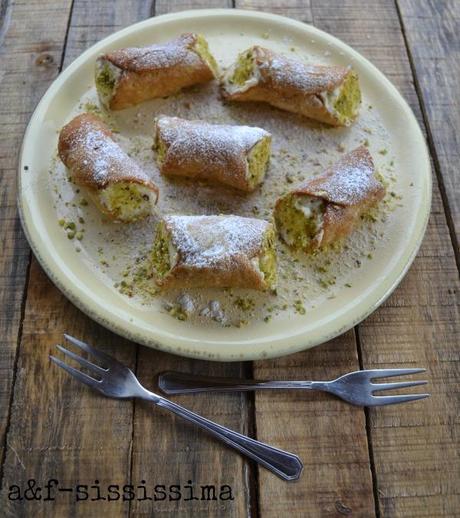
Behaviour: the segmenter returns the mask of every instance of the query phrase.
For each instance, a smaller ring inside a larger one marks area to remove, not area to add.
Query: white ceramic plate
[[[215,360],[247,360],[281,356],[320,344],[344,332],[362,320],[379,306],[398,284],[414,259],[424,234],[430,209],[431,195],[431,177],[429,157],[422,133],[411,110],[393,85],[370,63],[354,50],[335,38],[311,26],[286,18],[265,13],[217,9],[182,12],[146,20],[113,34],[86,51],[67,68],[50,87],[35,111],[25,134],[19,166],[19,191],[18,200],[23,226],[34,253],[51,279],[75,305],[104,326],[139,343],[185,356]],[[109,49],[143,45],[169,39],[178,34],[189,31],[204,33],[215,53],[226,53],[227,63],[236,57],[237,52],[256,43],[286,52],[294,45],[298,53],[324,56],[324,62],[350,64],[358,71],[365,99],[378,114],[389,137],[389,144],[396,166],[398,189],[403,193],[404,203],[395,213],[390,233],[374,260],[366,262],[354,276],[352,287],[338,290],[332,298],[327,298],[305,316],[295,315],[268,323],[260,322],[241,328],[204,327],[184,324],[158,311],[142,310],[104,281],[98,273],[75,250],[74,246],[57,226],[49,181],[49,163],[55,153],[58,132],[92,84],[94,62],[97,55]]]

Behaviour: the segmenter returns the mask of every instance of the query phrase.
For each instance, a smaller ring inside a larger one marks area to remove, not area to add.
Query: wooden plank
[[[257,438],[297,453],[303,461],[305,468],[301,479],[295,483],[288,484],[277,479],[264,471],[259,470],[259,510],[262,517],[278,517],[284,514],[295,517],[339,516],[343,514],[355,516],[369,517],[374,515],[374,501],[364,414],[362,409],[346,405],[340,401],[324,394],[297,392],[281,392],[277,393],[257,393],[255,401]],[[359,369],[356,345],[353,332],[351,331],[334,340],[310,351],[270,361],[254,362],[254,376],[260,379],[332,379],[344,373]]]
[[[0,254],[0,462],[3,461],[17,351],[17,344],[20,333],[27,270],[30,257],[29,248],[21,229],[16,206],[16,189],[17,157],[24,131],[32,110],[49,84],[58,75],[71,1],[48,1],[46,6],[37,1],[13,4],[9,1],[1,1],[0,10],[0,189],[1,194],[0,215],[0,240],[2,244]],[[46,37],[42,29],[47,26]],[[53,24],[48,23],[52,16]]]
[[[69,516],[100,517],[105,510],[113,517],[126,516],[130,502],[116,501],[91,501],[97,494],[89,489],[89,499],[76,502],[76,485],[92,486],[97,479],[103,489],[110,484],[129,484],[133,403],[102,398],[50,362],[48,355],[56,352],[53,344],[62,343],[62,333],[67,332],[99,346],[129,366],[134,367],[135,351],[132,345],[106,331],[80,312],[53,286],[34,260],[32,265],[15,388],[10,428],[8,434],[8,448],[4,468],[4,491],[0,505],[6,517],[18,518],[32,516],[62,517]],[[21,493],[23,499],[30,480],[36,480],[36,486],[44,487],[49,479],[56,479],[62,488],[73,488],[72,492],[60,493],[54,490],[55,501],[27,500],[9,500],[8,495],[16,485],[22,488]],[[105,488],[102,496],[108,495]]]
[[[132,502],[133,516],[151,516],[156,512],[186,517],[198,517],[218,516],[239,517],[247,515],[250,504],[250,473],[247,463],[239,455],[208,436],[194,426],[185,423],[164,410],[152,409],[151,405],[139,403],[135,409],[132,475],[133,480],[149,480],[153,485],[160,484],[168,488],[172,485],[182,485],[182,500],[173,500]],[[138,362],[138,374],[141,382],[150,387],[157,374],[165,370],[177,370],[217,376],[244,376],[242,363],[228,364],[189,360],[140,348]],[[193,395],[174,397],[175,401],[210,419],[247,435],[248,407],[244,394],[222,394],[217,398],[211,394],[203,394],[198,397]],[[200,486],[215,486],[217,499],[208,500],[206,493],[203,500]],[[230,486],[233,500],[219,499],[220,488],[224,485]],[[191,483],[197,500],[186,500],[188,492],[184,486]]]
[[[404,282],[382,309],[378,311],[359,328],[362,345],[363,366],[368,368],[422,364],[428,367],[435,383],[436,394],[430,401],[406,406],[381,409],[370,412],[369,424],[372,447],[376,493],[378,497],[377,513],[386,516],[453,516],[458,508],[455,492],[458,485],[458,466],[455,462],[455,424],[458,414],[455,396],[449,400],[447,394],[455,394],[458,389],[455,384],[458,379],[458,354],[454,351],[458,340],[458,283],[449,236],[439,191],[435,184],[432,216],[424,245],[414,266]],[[312,15],[314,24],[346,41],[373,61],[397,86],[413,107],[420,120],[421,115],[396,10],[392,2],[376,1],[371,3],[360,0],[333,1],[313,2]],[[297,489],[291,492],[283,490],[282,500],[294,514],[305,516],[301,508],[302,504],[293,502],[298,496]],[[272,372],[256,365],[256,374],[277,375],[281,378],[289,374],[306,375],[301,368],[293,373],[279,368],[279,361],[274,363]],[[333,515],[334,511],[326,510],[323,503],[318,503],[318,492],[309,497],[307,506],[310,511],[312,500],[316,505],[310,515]],[[266,496],[264,485],[267,481],[261,478],[260,504],[261,510],[270,510],[270,487]],[[264,395],[256,399],[258,435],[262,433],[260,412]],[[280,425],[280,421],[268,415],[266,429]],[[313,353],[305,353],[305,364],[309,365],[309,355]],[[305,426],[305,420],[299,420],[299,426]],[[331,361],[332,354],[323,361]],[[291,433],[298,434],[298,426]],[[442,337],[435,342],[435,335]]]
[[[144,480],[152,485],[163,484],[167,487],[178,483],[186,485],[188,480],[199,485],[216,485],[219,496],[219,489],[222,484],[230,485],[235,496],[229,501],[202,500],[189,502],[185,500],[160,502],[150,501],[133,501],[130,506],[134,515],[150,515],[155,510],[176,511],[183,515],[208,516],[223,509],[231,516],[242,516],[249,504],[249,495],[245,487],[248,471],[241,458],[194,429],[177,422],[173,417],[144,405],[136,405],[134,431],[127,426],[128,418],[124,423],[125,429],[123,435],[126,444],[115,444],[107,438],[107,448],[121,451],[120,457],[125,461],[114,468],[114,478],[127,483],[130,479],[134,484]],[[87,19],[94,19],[98,27],[118,27],[130,23],[129,16],[141,17],[149,12],[137,12],[135,3],[128,9],[115,9],[111,6],[92,14],[88,3],[75,3],[68,43],[69,54],[66,58],[66,64],[93,42],[95,28],[87,25]],[[188,370],[199,368],[210,374],[237,375],[241,373],[241,365],[235,364],[229,366],[200,364],[141,348],[139,352],[139,366],[138,373],[147,386],[151,386],[156,372],[169,368]],[[209,411],[210,399],[204,398],[189,401],[189,407],[238,430],[244,431],[246,407],[244,395],[223,397],[220,406]],[[101,476],[98,459],[87,458],[81,469],[73,474],[73,478],[94,478],[96,467],[101,485],[111,482]],[[125,463],[128,457],[124,449],[129,445],[133,455],[132,468]],[[95,429],[101,429],[101,422],[88,416],[89,426],[94,422]],[[112,12],[131,13],[115,19],[110,17]],[[98,504],[94,504],[94,509],[88,505],[84,507],[84,513],[95,512]],[[221,474],[220,466],[228,466],[230,475]],[[125,352],[125,356],[133,362],[133,352]],[[126,512],[126,506],[119,505],[118,513]],[[78,423],[82,416],[76,413],[73,418]],[[111,514],[118,511],[111,505]],[[102,36],[98,28],[98,39]],[[89,320],[81,316],[84,321]]]
[[[221,8],[232,8],[232,0],[155,0],[155,15],[158,15],[192,9]]]
[[[252,473],[248,464],[237,454],[205,435],[194,427],[185,424],[164,411],[155,410],[141,403],[136,405],[135,413],[132,472],[133,480],[147,479],[166,486],[178,484],[186,485],[190,480],[195,487],[199,500],[188,501],[184,499],[175,501],[132,502],[132,513],[136,516],[151,516],[155,513],[169,513],[183,517],[191,516],[196,517],[220,516],[239,517],[247,515],[250,507],[250,489]],[[242,363],[222,364],[189,360],[140,348],[138,362],[138,374],[141,380],[150,386],[158,372],[172,369],[218,376],[241,376],[245,368]],[[248,407],[246,395],[220,395],[218,401],[214,396],[202,394],[198,397],[189,396],[175,397],[174,400],[207,417],[240,432],[247,433]],[[192,2],[188,1],[157,1],[155,13],[159,15],[191,8],[230,7],[231,2],[220,0]],[[201,500],[201,485],[216,486],[219,497],[219,487],[225,484],[232,488],[233,500]]]
[[[11,421],[8,436],[8,449],[4,467],[5,489],[15,484],[26,489],[29,479],[35,479],[38,485],[44,485],[48,479],[57,479],[62,487],[74,488],[70,493],[58,493],[55,502],[25,501],[7,501],[7,491],[2,495],[3,505],[7,516],[29,516],[33,514],[50,516],[99,516],[105,502],[112,517],[126,516],[129,510],[129,501],[92,501],[95,494],[90,492],[89,500],[76,502],[75,485],[92,485],[96,479],[104,489],[110,484],[129,484],[132,440],[133,403],[108,400],[96,395],[51,364],[48,358],[54,344],[62,341],[62,332],[68,332],[104,348],[129,366],[135,368],[136,346],[111,334],[82,314],[53,286],[33,258],[31,269],[20,350]],[[150,4],[140,15],[141,7],[136,1],[129,6],[121,2],[117,6],[112,3],[74,1],[64,63],[67,64],[95,41],[112,32],[112,27],[118,28],[150,14]],[[55,19],[49,12],[56,7],[49,3],[44,6],[41,2],[40,9],[44,14],[37,29],[38,35],[46,34],[54,28]],[[60,36],[62,46],[66,33],[65,29]],[[30,82],[30,91],[35,87]]]
[[[257,393],[255,398],[256,426],[258,438],[299,454],[305,464],[305,468],[302,478],[294,484],[287,484],[260,470],[259,475],[259,510],[263,517],[278,517],[285,514],[302,517],[333,516],[353,513],[353,516],[372,516],[375,510],[364,413],[363,409],[353,408],[322,394],[282,393]],[[277,360],[254,362],[254,377],[266,379],[329,379],[346,372],[359,369],[356,340],[352,331],[316,349]],[[255,1],[237,0],[236,7],[270,11],[306,21],[314,20],[314,3],[309,1],[278,1],[264,4],[259,0]]]
[[[379,511],[382,516],[427,517],[453,516],[458,513],[459,503],[458,495],[460,467],[458,461],[458,381],[459,377],[458,348],[460,330],[459,311],[459,285],[454,256],[439,189],[435,178],[433,195],[432,214],[423,245],[413,266],[401,285],[384,305],[359,327],[363,368],[415,366],[427,366],[432,398],[419,403],[371,410],[368,424],[371,438]],[[387,74],[409,101],[423,127],[420,106],[416,94],[396,8],[391,2],[380,1],[371,3],[361,0],[335,1],[321,2],[314,11],[315,24],[328,30],[352,45],[373,61],[383,72]],[[446,103],[455,102],[446,96]]]
[[[457,86],[460,81],[460,42],[458,38],[460,27],[460,3],[456,0],[445,0],[441,2],[434,0],[422,2],[415,0],[398,0],[399,9],[408,50],[417,79],[416,86],[419,92],[427,126],[430,143],[435,147],[434,160],[442,180],[441,184],[443,197],[448,203],[450,210],[448,217],[451,221],[455,246],[458,247],[458,237],[460,233],[460,184],[457,165],[460,155],[460,143],[455,129],[460,119],[460,112],[457,100]]]

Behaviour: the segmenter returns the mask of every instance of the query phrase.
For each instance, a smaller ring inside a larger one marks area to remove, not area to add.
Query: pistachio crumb
[[[303,315],[306,313],[306,310],[301,300],[296,300],[293,306],[296,312],[297,313]]]

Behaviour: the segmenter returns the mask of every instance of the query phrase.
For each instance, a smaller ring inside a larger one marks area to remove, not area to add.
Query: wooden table
[[[0,428],[2,495],[0,514],[7,517],[128,516],[217,516],[308,517],[341,516],[423,517],[460,516],[458,444],[460,320],[459,316],[458,235],[460,230],[459,123],[458,87],[460,80],[460,2],[456,0],[239,0],[155,1],[119,0],[0,0],[0,101],[1,269]],[[410,104],[426,134],[433,164],[434,192],[431,217],[423,245],[406,278],[382,307],[356,328],[319,348],[280,359],[250,363],[218,364],[180,358],[135,345],[108,332],[81,313],[52,285],[31,254],[17,217],[15,181],[18,154],[24,129],[37,102],[58,73],[84,50],[108,34],[147,17],[197,7],[232,7],[270,11],[310,23],[339,37],[366,56],[390,78]],[[408,405],[366,410],[354,408],[326,395],[291,393],[182,397],[176,399],[194,410],[228,426],[299,454],[306,467],[299,483],[286,484],[168,414],[140,402],[120,402],[99,397],[51,366],[48,355],[65,330],[101,346],[137,371],[141,380],[151,387],[157,372],[170,368],[217,375],[248,375],[271,378],[327,378],[360,368],[427,366],[432,398]],[[45,485],[48,479],[58,479],[60,486],[120,484],[147,485],[181,485],[181,500],[92,500],[95,489],[86,500],[75,502],[75,492],[58,492],[54,501],[33,500],[33,488]],[[233,500],[185,500],[188,480],[196,485],[231,485]],[[14,486],[20,486],[22,500],[14,500]]]

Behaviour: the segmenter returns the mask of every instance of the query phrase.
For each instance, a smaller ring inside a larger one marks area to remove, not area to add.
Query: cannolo
[[[183,176],[214,181],[228,185],[244,191],[252,191],[262,182],[269,162],[271,146],[271,135],[265,130],[255,127],[210,124],[203,121],[189,121],[175,117],[159,116],[155,122],[154,147],[158,164],[162,174],[172,176]]]
[[[100,210],[111,219],[123,222],[131,222],[145,217],[150,214],[158,196],[158,189],[148,176],[123,150],[113,139],[113,135],[109,128],[98,118],[91,114],[86,113],[76,117],[65,126],[60,133],[58,147],[59,156],[65,165],[69,168],[72,181],[77,185],[83,187]]]
[[[126,48],[113,51],[99,57],[96,62],[95,79],[96,86],[102,104],[111,110],[120,110],[153,98],[164,97],[177,93],[182,88],[209,81],[215,78],[218,73],[217,63],[209,51],[208,44],[202,35],[187,33],[165,43],[139,48]]]
[[[274,229],[271,223],[261,220],[230,215],[212,216],[173,216],[165,216],[159,224],[153,247],[152,260],[157,285],[163,289],[178,288],[249,288],[259,290],[274,290],[276,285],[276,253],[274,247]]]
[[[237,62],[228,69],[222,78],[222,94],[225,99],[233,101],[262,101],[284,110],[300,114],[306,117],[335,126],[348,126],[356,118],[361,100],[361,94],[357,74],[349,67],[338,66],[310,65],[298,59],[288,58],[261,47],[254,46],[239,55]]]
[[[274,212],[275,220],[279,235],[286,243],[294,248],[310,252],[331,244],[350,234],[358,224],[361,216],[382,199],[385,193],[385,187],[376,179],[373,161],[366,147],[361,146],[346,155],[322,174],[307,181],[277,200]]]

